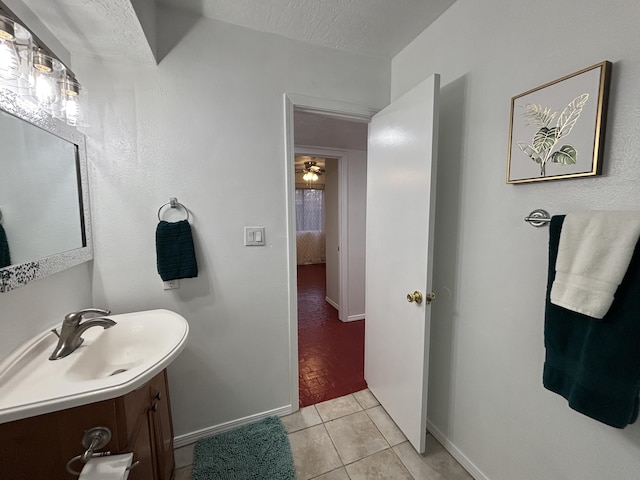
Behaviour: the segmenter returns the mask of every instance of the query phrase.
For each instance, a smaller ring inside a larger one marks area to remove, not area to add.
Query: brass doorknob
[[[413,291],[415,292],[407,294],[407,301],[411,303],[414,302],[418,304],[421,304],[423,300],[423,296],[421,292],[417,291]],[[436,296],[434,292],[431,292],[425,296],[425,303],[428,305],[434,300]]]
[[[418,304],[421,304],[423,299],[422,293],[418,291],[415,291],[412,293],[407,294],[407,301],[411,303],[414,302]]]

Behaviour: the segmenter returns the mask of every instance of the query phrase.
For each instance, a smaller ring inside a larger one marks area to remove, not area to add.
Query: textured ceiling
[[[409,43],[448,8],[456,0],[156,0],[157,3],[185,9],[210,18],[323,46],[354,52],[391,58]]]
[[[391,58],[409,43],[448,8],[456,0],[46,0],[21,0],[24,4],[34,12],[70,53],[96,55],[105,58],[112,57],[145,64],[154,64],[154,55],[135,11],[153,11],[155,4],[166,5],[229,23],[323,46],[348,51]],[[142,21],[147,28],[149,18]]]
[[[130,0],[21,0],[27,7],[34,12],[71,54],[87,54],[107,58],[127,59],[132,62],[146,64],[155,64],[155,60],[140,23]]]

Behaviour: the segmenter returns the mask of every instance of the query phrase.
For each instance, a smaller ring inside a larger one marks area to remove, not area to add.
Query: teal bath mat
[[[291,450],[286,431],[281,421],[276,417],[269,417],[261,421],[243,426],[234,430],[200,440],[196,444],[194,451],[194,460],[192,480],[295,480],[295,474]]]

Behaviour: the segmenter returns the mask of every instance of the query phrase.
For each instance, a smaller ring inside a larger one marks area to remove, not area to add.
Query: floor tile
[[[390,447],[389,445],[365,412],[359,412],[348,416],[339,418],[324,424],[331,437],[344,464],[350,463]]]
[[[353,394],[356,399],[363,409],[371,408],[379,405],[378,401],[375,397],[370,391],[369,389],[365,389],[354,393]]]
[[[338,469],[320,476],[313,479],[314,480],[350,480],[346,470],[344,467]]]
[[[427,437],[425,454],[423,456],[424,460],[443,476],[448,480],[473,480],[471,476],[444,448],[430,433]]]
[[[350,480],[414,480],[409,472],[391,449],[385,450],[346,466]]]
[[[183,467],[175,470],[175,475],[174,480],[191,480],[192,476],[192,465],[188,465],[190,466]]]
[[[394,446],[404,442],[407,440],[402,432],[393,421],[386,411],[380,406],[372,408],[365,411],[371,419],[387,441],[392,446]]]
[[[193,460],[195,443],[178,448],[174,449],[175,468],[177,469],[183,467],[188,466],[193,464]]]
[[[342,466],[339,456],[323,424],[308,428],[289,434],[289,439],[292,451],[296,473],[297,480],[307,480],[313,478]]]
[[[302,407],[299,411],[287,416],[281,417],[281,420],[284,425],[287,432],[290,433],[306,428],[317,425],[322,423],[322,421],[315,407],[316,406]]]
[[[421,455],[417,453],[413,447],[408,441],[392,448],[408,470],[416,480],[448,480],[430,466]]]
[[[423,455],[419,455],[411,445],[407,442],[393,448],[396,453],[411,472],[417,480],[474,480],[471,476],[435,439],[432,435],[427,435],[426,450]]]
[[[315,406],[323,422],[325,422],[339,418],[362,410],[362,408],[352,395],[349,395],[323,402]]]

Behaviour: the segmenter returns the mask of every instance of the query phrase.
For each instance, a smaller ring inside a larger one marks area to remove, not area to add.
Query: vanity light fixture
[[[0,9],[0,90],[8,90],[17,96],[19,100],[27,102],[72,126],[86,126],[86,89],[82,88],[71,71],[42,45],[38,44],[37,40],[27,29]]]

